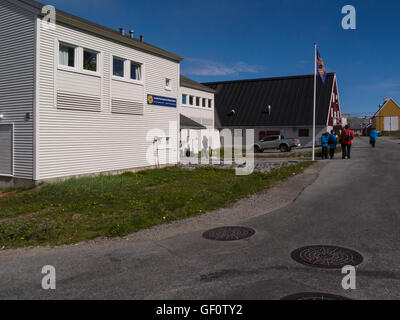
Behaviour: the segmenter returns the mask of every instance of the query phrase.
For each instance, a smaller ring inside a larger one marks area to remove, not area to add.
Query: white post
[[[312,161],[315,161],[315,157],[316,137],[316,100],[317,88],[316,84],[317,76],[317,43],[315,43],[315,55],[314,74],[314,97],[313,116],[313,140],[312,157]]]

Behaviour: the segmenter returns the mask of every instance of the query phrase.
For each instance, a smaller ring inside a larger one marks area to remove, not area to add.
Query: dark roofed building
[[[240,128],[244,129],[248,128],[255,129],[257,141],[268,135],[282,135],[288,138],[299,138],[303,145],[309,145],[312,140],[313,108],[314,75],[242,80],[207,83],[203,84],[216,90],[215,115],[215,126],[219,129],[229,128],[231,129]],[[341,127],[341,115],[336,73],[328,73],[325,85],[318,77],[317,82],[317,111],[316,115],[317,135],[318,139],[324,132]]]

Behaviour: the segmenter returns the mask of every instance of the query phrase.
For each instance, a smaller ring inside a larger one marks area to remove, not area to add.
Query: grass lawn
[[[0,249],[35,246],[71,244],[100,237],[112,237],[123,236],[136,231],[156,225],[200,214],[219,208],[229,206],[240,199],[265,189],[275,182],[286,179],[303,171],[311,162],[304,163],[275,170],[267,174],[255,173],[249,176],[236,176],[234,170],[207,168],[192,170],[180,169],[176,167],[110,176],[105,176],[71,179],[55,184],[45,184],[39,189],[32,192],[22,191],[0,199]]]

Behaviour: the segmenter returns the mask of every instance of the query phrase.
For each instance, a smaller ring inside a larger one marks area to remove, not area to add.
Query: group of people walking
[[[322,149],[322,159],[328,159],[328,149],[329,151],[329,156],[331,160],[334,158],[338,144],[341,144],[342,150],[342,159],[351,159],[351,155],[352,143],[355,137],[354,133],[347,124],[341,131],[340,135],[336,135],[336,134],[332,129],[331,133],[328,132],[323,135],[321,139]],[[372,129],[370,136],[370,143],[373,148],[375,148],[376,144],[379,134],[375,129]]]

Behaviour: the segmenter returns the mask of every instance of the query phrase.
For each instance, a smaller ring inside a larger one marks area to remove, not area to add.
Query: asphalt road
[[[303,192],[295,202],[274,212],[244,221],[241,225],[253,228],[258,232],[250,239],[232,242],[213,242],[202,238],[202,232],[197,231],[158,241],[135,242],[129,241],[112,241],[99,245],[94,243],[70,247],[8,251],[0,253],[0,299],[251,299],[255,300],[276,299],[300,292],[322,292],[341,295],[354,299],[400,299],[400,257],[399,253],[400,237],[400,145],[391,142],[381,141],[375,149],[371,149],[366,140],[357,140],[353,148],[353,160],[336,159],[324,166],[317,180]],[[364,256],[364,261],[357,269],[357,290],[343,291],[341,284],[343,276],[340,270],[310,268],[293,261],[290,255],[293,250],[307,245],[337,245],[355,250]],[[57,273],[57,290],[46,291],[41,288],[41,270],[44,265],[54,265]]]

